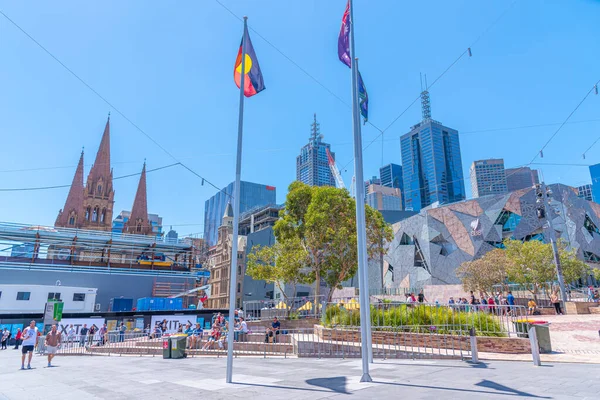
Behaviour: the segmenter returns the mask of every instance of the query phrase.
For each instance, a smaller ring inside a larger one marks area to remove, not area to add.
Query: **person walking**
[[[14,349],[17,350],[18,350],[22,340],[22,332],[21,328],[18,328],[17,333],[15,337],[15,345]]]
[[[62,343],[62,335],[58,331],[56,325],[52,325],[50,332],[47,333],[45,340],[46,349],[48,360],[48,367],[52,367],[52,360],[55,356]]]
[[[3,350],[7,349],[7,346],[9,338],[9,332],[7,328],[5,327],[2,332],[1,339],[1,350]]]
[[[119,342],[124,342],[124,339],[125,333],[127,329],[124,323],[122,322],[119,328]]]
[[[22,348],[22,361],[21,370],[25,370],[24,366],[26,357],[28,354],[28,360],[27,369],[31,369],[31,362],[35,345],[36,345],[38,334],[38,329],[34,320],[32,320],[29,326],[23,330],[22,337],[23,337]]]
[[[551,294],[550,299],[552,304],[554,305],[556,314],[559,315],[563,315],[563,312],[561,308],[561,302],[557,292],[555,291]]]

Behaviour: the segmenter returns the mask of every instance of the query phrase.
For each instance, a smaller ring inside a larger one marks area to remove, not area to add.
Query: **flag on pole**
[[[364,119],[364,124],[366,124],[368,120],[368,96],[360,71],[358,71],[358,91],[360,110],[361,114]]]
[[[338,39],[338,55],[341,62],[342,62],[350,68],[351,68],[350,45],[349,30],[350,32],[350,2],[348,1],[347,5],[342,18],[342,22],[340,31]]]
[[[245,28],[243,37],[239,49],[234,68],[234,79],[238,88],[240,88],[242,63],[242,54],[244,41],[246,41],[245,67],[244,90],[244,95],[249,98],[265,89],[262,73],[251,41],[249,35],[247,28]]]

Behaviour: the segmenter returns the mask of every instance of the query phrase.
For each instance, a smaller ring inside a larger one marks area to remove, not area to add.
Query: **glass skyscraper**
[[[297,158],[296,180],[300,181],[311,186],[336,186],[335,179],[330,169],[327,154],[327,149],[330,149],[330,145],[322,141],[323,137],[320,133],[320,127],[315,114],[311,132],[311,136],[308,144],[302,147],[300,155]],[[331,155],[335,161],[335,153],[331,152]]]
[[[458,131],[447,127],[441,123],[425,117],[421,122],[412,127],[410,132],[401,136],[401,149],[403,173],[403,196],[406,210],[417,211],[436,202],[444,204],[465,200],[465,191]]]
[[[395,188],[403,190],[403,177],[402,166],[397,164],[391,163],[387,165],[380,168],[380,177],[381,185],[386,187]],[[404,195],[402,197],[402,210],[405,208]]]
[[[474,199],[482,196],[505,193],[508,191],[505,172],[504,163],[504,159],[487,159],[473,162],[470,169],[470,176],[472,195]]]
[[[234,182],[233,182],[209,199],[205,201],[204,226],[204,239],[208,246],[212,246],[216,244],[218,235],[218,228],[222,225],[222,220],[227,204],[232,200],[232,196],[235,196],[234,187]],[[241,181],[240,213],[264,206],[276,204],[276,187],[265,185],[243,181]]]
[[[593,201],[597,203],[600,202],[600,164],[590,165],[589,169],[591,177],[592,185],[592,195]]]

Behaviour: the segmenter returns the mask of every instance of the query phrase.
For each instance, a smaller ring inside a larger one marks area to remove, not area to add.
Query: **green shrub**
[[[393,304],[386,303],[381,307],[371,306],[371,326],[377,328],[384,328],[396,331],[425,332],[433,332],[443,334],[458,334],[467,335],[472,326],[477,336],[493,336],[502,337],[506,336],[505,329],[498,318],[493,315],[483,311],[467,312],[441,306],[436,307],[421,305]],[[328,327],[339,326],[355,327],[360,325],[360,313],[359,309],[349,310],[335,305],[331,305],[326,308],[322,321],[323,325]]]

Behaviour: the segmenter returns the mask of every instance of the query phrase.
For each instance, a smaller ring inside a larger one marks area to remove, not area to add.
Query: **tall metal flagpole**
[[[367,266],[365,217],[363,164],[362,157],[362,142],[360,126],[360,119],[358,105],[358,67],[354,49],[353,8],[352,0],[349,0],[350,18],[350,49],[352,80],[352,99],[354,146],[354,154],[356,181],[356,202],[357,245],[359,278],[359,291],[361,330],[361,347],[362,369],[363,374],[360,381],[363,382],[372,382],[369,372],[369,345],[367,325],[370,325],[368,294],[368,283],[365,278],[366,274],[364,272]]]
[[[228,351],[227,356],[226,379],[226,383],[232,383],[233,352],[234,338],[233,332],[235,308],[236,292],[238,237],[240,209],[241,173],[242,147],[243,122],[244,102],[245,66],[246,45],[247,19],[248,17],[244,16],[244,30],[242,44],[240,90],[238,131],[236,169],[236,177],[234,187],[233,233],[231,257],[230,282],[229,311]]]

